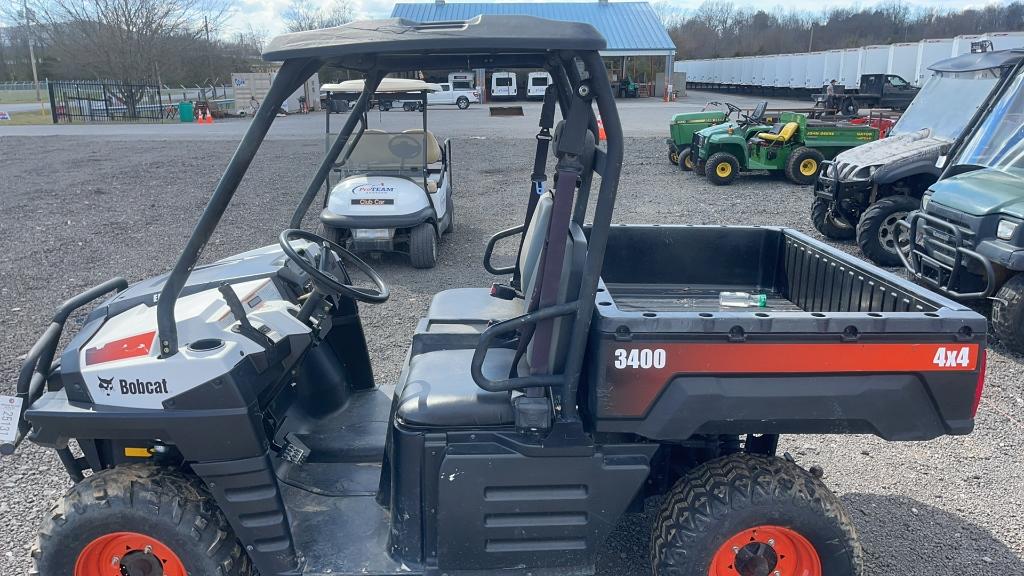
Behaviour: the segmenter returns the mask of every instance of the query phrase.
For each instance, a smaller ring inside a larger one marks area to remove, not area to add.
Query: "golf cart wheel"
[[[413,267],[418,268],[433,268],[436,264],[438,246],[434,228],[430,223],[422,223],[413,228],[410,233],[409,245],[410,261]]]
[[[682,171],[693,171],[694,167],[690,147],[685,147],[679,152],[678,165]]]
[[[456,102],[457,107],[461,110],[469,109],[470,105],[470,102],[468,98],[464,96],[460,96]]]
[[[892,267],[903,265],[896,250],[907,250],[909,239],[901,238],[896,224],[919,206],[921,201],[911,197],[900,195],[881,199],[869,207],[862,215],[856,227],[857,242],[865,256],[878,265]]]
[[[814,184],[824,158],[822,154],[817,150],[805,147],[798,147],[792,152],[787,160],[785,168],[786,177],[792,182],[799,185],[809,185]]]
[[[863,572],[861,548],[852,521],[840,502],[821,481],[795,464],[780,458],[738,453],[711,461],[695,468],[682,478],[668,494],[657,517],[652,536],[651,559],[654,576],[771,576],[775,575],[828,576],[860,576]]]
[[[1009,348],[1018,353],[1024,352],[1024,274],[1018,273],[1007,281],[996,294],[992,307],[992,322],[994,331],[999,340]]]
[[[46,514],[32,553],[34,575],[95,576],[184,576],[202,574],[230,576],[251,576],[254,572],[249,560],[213,499],[200,482],[190,479],[171,469],[147,465],[131,465],[101,471],[83,480],[73,487]]]
[[[712,184],[717,185],[728,185],[735,179],[739,171],[739,163],[735,156],[726,152],[720,152],[712,155],[707,161],[705,168],[705,175]]]
[[[811,211],[811,217],[814,227],[822,234],[826,237],[835,240],[850,240],[856,238],[856,227],[850,224],[839,215],[835,213],[833,203],[824,198],[815,198],[812,204]]]

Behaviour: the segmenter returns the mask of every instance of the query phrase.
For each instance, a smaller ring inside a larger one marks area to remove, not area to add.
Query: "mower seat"
[[[789,122],[784,124],[775,124],[771,131],[758,133],[756,138],[771,143],[784,143],[789,141],[795,134],[799,127],[798,122]]]
[[[510,392],[489,392],[479,388],[473,379],[470,370],[474,349],[458,350],[442,350],[414,356],[410,361],[405,385],[400,391],[396,415],[399,422],[406,426],[439,428],[504,426],[515,423]],[[488,378],[500,379],[508,376],[515,354],[515,349],[492,349],[486,357],[483,366],[483,372]]]

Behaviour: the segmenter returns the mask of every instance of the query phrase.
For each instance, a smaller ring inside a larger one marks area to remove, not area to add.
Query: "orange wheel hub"
[[[171,549],[155,538],[132,532],[115,532],[96,538],[85,547],[79,555],[75,565],[74,576],[187,576],[184,566],[179,558]]]
[[[709,569],[709,576],[822,576],[821,562],[817,552],[813,546],[804,536],[793,530],[778,526],[765,525],[751,528],[738,533],[726,541],[715,553]]]

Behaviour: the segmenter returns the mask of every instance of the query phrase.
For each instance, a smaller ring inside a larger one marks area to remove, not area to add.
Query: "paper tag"
[[[16,437],[21,414],[22,398],[0,395],[0,442],[7,443],[13,443]]]

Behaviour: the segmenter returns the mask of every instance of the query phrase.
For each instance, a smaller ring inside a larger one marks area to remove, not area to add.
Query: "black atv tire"
[[[413,267],[422,269],[433,268],[436,264],[438,252],[438,243],[433,224],[426,222],[416,226],[410,231],[409,246],[410,262]]]
[[[920,200],[908,196],[900,195],[883,198],[870,206],[862,215],[856,227],[857,242],[862,251],[871,261],[881,266],[893,267],[902,266],[902,261],[897,253],[898,239],[895,235],[896,227],[895,223],[920,206]]]
[[[821,481],[795,464],[780,458],[738,453],[708,462],[693,469],[677,482],[664,501],[653,529],[650,556],[654,576],[689,576],[709,573],[712,562],[718,563],[724,554],[729,562],[755,551],[768,558],[755,574],[775,574],[775,549],[781,554],[787,546],[776,541],[759,542],[753,529],[771,530],[780,527],[803,538],[805,557],[816,555],[820,562],[821,573],[830,576],[861,576],[863,572],[863,553],[851,518],[838,499]],[[736,542],[746,532],[754,542],[743,537],[739,552],[725,547],[727,542]]]
[[[38,537],[31,552],[33,566],[29,574],[40,576],[73,575],[81,554],[100,539],[116,533],[129,532],[139,534],[140,540],[151,542],[158,551],[161,545],[172,552],[189,575],[248,576],[256,574],[250,561],[214,500],[201,482],[187,477],[172,469],[148,465],[126,465],[96,473],[77,483],[45,514]],[[145,573],[157,559],[166,562],[157,551],[133,550],[119,556],[122,573]],[[125,571],[134,564],[136,572]],[[112,561],[104,558],[104,564]]]
[[[692,160],[691,147],[687,146],[680,151],[678,165],[682,171],[693,171],[694,167],[694,164]]]
[[[720,186],[729,184],[733,182],[739,172],[739,162],[735,156],[727,152],[718,152],[710,156],[705,165],[705,175],[712,184]]]
[[[465,96],[460,96],[456,102],[458,109],[463,110],[470,108],[470,103],[469,99]]]
[[[787,160],[785,167],[785,174],[788,179],[795,184],[800,185],[810,185],[814,184],[824,158],[821,152],[815,149],[805,147],[801,146],[792,151]]]
[[[1008,348],[1018,353],[1024,353],[1024,273],[1017,273],[1004,283],[995,295],[991,314],[993,330],[1000,341]]]
[[[823,235],[828,238],[835,240],[850,240],[856,238],[856,225],[851,225],[839,216],[833,213],[831,209],[832,203],[824,198],[816,197],[812,203],[811,210],[811,217],[814,227]]]

